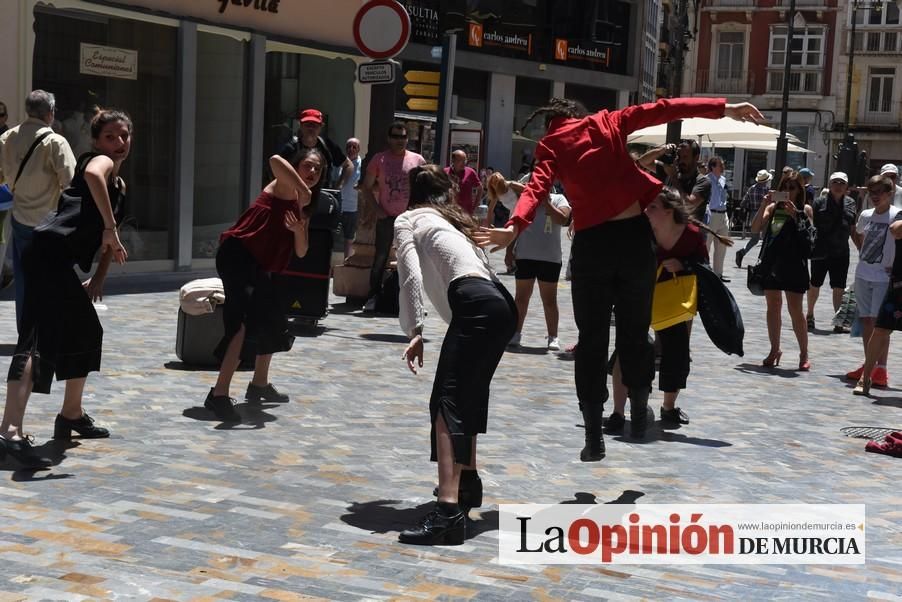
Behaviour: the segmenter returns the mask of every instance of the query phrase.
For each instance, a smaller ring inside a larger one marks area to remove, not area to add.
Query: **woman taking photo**
[[[763,210],[755,217],[751,226],[752,233],[765,232],[759,265],[763,272],[763,287],[765,292],[768,334],[770,342],[770,352],[761,364],[766,367],[778,367],[782,354],[780,347],[782,320],[782,299],[785,294],[793,329],[799,346],[799,358],[798,371],[810,371],[807,324],[803,307],[803,298],[809,287],[808,258],[811,254],[814,237],[811,206],[806,203],[806,191],[798,177],[798,173],[793,171],[783,176],[777,189],[780,195],[769,193],[762,204]]]
[[[316,199],[320,189],[325,160],[320,150],[301,146],[290,163],[278,155],[271,156],[270,165],[275,179],[266,185],[252,205],[241,215],[235,225],[221,235],[216,260],[216,267],[223,284],[226,299],[224,307],[224,335],[215,352],[222,361],[217,381],[204,402],[204,406],[224,422],[237,422],[241,419],[229,394],[231,381],[240,363],[242,348],[247,343],[247,352],[256,355],[254,373],[245,396],[246,401],[287,402],[289,396],[278,391],[269,381],[269,369],[273,353],[290,350],[294,339],[287,332],[287,318],[278,301],[270,274],[285,270],[294,252],[298,257],[306,256],[308,245],[308,225],[312,199]]]
[[[33,241],[23,256],[26,286],[20,333],[8,375],[7,398],[0,433],[0,460],[8,454],[29,468],[47,466],[53,462],[36,454],[22,427],[26,406],[32,392],[49,394],[53,378],[66,381],[63,406],[55,421],[54,439],[70,439],[73,430],[83,438],[105,438],[110,431],[97,425],[81,406],[87,374],[100,369],[103,330],[92,302],[102,298],[103,285],[111,261],[123,264],[128,256],[118,237],[117,228],[125,197],[125,184],[118,174],[130,151],[132,123],[128,115],[118,110],[98,110],[91,122],[92,151],[81,155],[66,197],[81,200],[67,205],[71,210],[51,212],[36,228]],[[99,248],[102,252],[94,276],[83,283],[74,269],[75,264],[84,272],[88,272]]]
[[[431,461],[438,461],[438,499],[434,509],[415,527],[400,533],[399,540],[404,543],[426,545],[463,543],[466,533],[466,515],[470,508],[481,506],[482,485],[476,471],[476,435],[486,432],[490,382],[516,325],[517,314],[513,299],[496,278],[483,251],[476,246],[472,237],[478,225],[453,202],[452,182],[439,166],[426,165],[410,171],[410,208],[396,219],[395,229],[400,287],[400,324],[411,340],[402,357],[413,374],[423,365],[424,351],[425,293],[439,314],[449,325],[440,352],[430,401],[431,443]]]

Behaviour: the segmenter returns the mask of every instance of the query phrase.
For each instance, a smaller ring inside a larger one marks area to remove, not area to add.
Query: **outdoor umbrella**
[[[724,140],[713,142],[703,138],[701,146],[704,147],[727,148],[738,148],[750,150],[776,151],[777,140],[770,141],[752,140]],[[787,152],[792,152],[813,154],[815,152],[798,145],[789,143],[787,147]]]
[[[718,119],[690,118],[682,120],[681,133],[682,138],[703,138],[717,144],[720,140],[729,141],[776,141],[780,134],[779,130],[761,125],[729,119]],[[628,138],[629,143],[657,145],[666,143],[666,123],[634,131]],[[786,138],[792,143],[801,144],[800,139],[788,133]]]

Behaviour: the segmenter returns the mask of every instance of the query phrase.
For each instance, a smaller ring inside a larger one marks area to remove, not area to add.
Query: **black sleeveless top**
[[[70,190],[76,192],[81,198],[81,213],[77,229],[66,237],[66,246],[74,263],[84,272],[88,272],[96,254],[102,243],[102,237],[104,229],[104,221],[85,179],[85,171],[89,161],[100,154],[95,152],[88,152],[81,155],[77,162],[75,174],[69,186]],[[119,224],[124,211],[125,199],[121,178],[116,177],[107,182],[107,189],[116,223]]]

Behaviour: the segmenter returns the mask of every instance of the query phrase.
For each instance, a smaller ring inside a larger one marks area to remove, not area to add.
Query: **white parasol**
[[[685,139],[691,138],[706,139],[719,145],[719,141],[776,141],[780,134],[779,130],[769,127],[748,122],[743,122],[728,118],[718,119],[690,118],[682,120],[681,137]],[[662,124],[637,130],[628,136],[628,143],[656,145],[665,144],[667,125]],[[787,138],[791,143],[800,144],[800,139],[788,133]]]

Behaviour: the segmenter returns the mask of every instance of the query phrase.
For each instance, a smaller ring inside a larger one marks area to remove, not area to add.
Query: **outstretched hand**
[[[742,122],[750,121],[757,124],[763,123],[767,120],[760,111],[753,104],[746,102],[741,103],[727,104],[724,113],[724,117],[729,117]]]
[[[128,254],[126,250],[119,239],[118,232],[114,229],[105,229],[102,234],[101,253],[111,253],[113,261],[120,265],[124,264],[127,259]]]
[[[516,236],[516,226],[509,226],[504,228],[495,228],[481,227],[474,233],[473,238],[475,242],[479,247],[484,248],[494,245],[489,251],[494,252],[506,247],[512,243]]]
[[[423,361],[424,347],[423,340],[421,335],[416,335],[409,343],[402,356],[411,372],[415,374],[417,373],[417,364],[421,369],[423,366]]]

